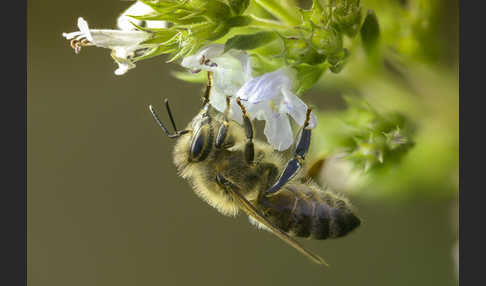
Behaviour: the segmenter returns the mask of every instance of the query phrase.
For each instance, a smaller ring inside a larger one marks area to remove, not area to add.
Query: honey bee
[[[173,153],[174,162],[180,175],[190,182],[196,194],[224,215],[235,216],[240,209],[248,215],[251,223],[272,233],[318,264],[327,265],[324,259],[306,249],[292,237],[305,237],[315,239],[337,238],[346,235],[360,225],[360,219],[353,214],[351,207],[347,200],[328,190],[323,189],[300,172],[310,144],[311,130],[308,126],[311,110],[307,109],[307,119],[300,131],[294,144],[293,157],[286,163],[282,155],[265,142],[255,139],[253,126],[243,104],[237,99],[237,103],[241,109],[243,116],[242,126],[228,118],[230,103],[229,96],[226,101],[227,105],[225,112],[221,113],[213,109],[209,103],[209,97],[211,86],[211,75],[203,99],[203,105],[200,111],[187,126],[184,130],[177,130],[167,99],[165,105],[174,130],[172,135],[161,121],[150,105],[149,109],[159,126],[168,137],[177,139]]]

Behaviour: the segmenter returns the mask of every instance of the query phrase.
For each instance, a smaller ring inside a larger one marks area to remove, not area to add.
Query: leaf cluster
[[[159,46],[156,51],[150,55],[151,57],[163,54],[172,54],[169,61],[173,61],[194,52],[205,44],[218,39],[227,34],[231,28],[248,24],[250,21],[241,15],[249,5],[249,0],[230,0],[224,1],[214,0],[210,1],[198,0],[166,0],[162,1],[146,0],[140,0],[144,3],[151,7],[154,11],[153,13],[141,16],[137,16],[127,15],[135,19],[142,20],[148,20],[167,21],[170,26],[166,29],[153,29],[136,26],[138,29],[152,33],[152,37],[142,44],[155,44]]]

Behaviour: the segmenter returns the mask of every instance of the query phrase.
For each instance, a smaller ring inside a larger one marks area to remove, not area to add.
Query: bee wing
[[[289,236],[264,217],[264,215],[249,202],[234,186],[232,187],[228,187],[226,188],[233,196],[239,204],[241,208],[245,213],[264,225],[274,234],[278,237],[301,253],[306,256],[314,262],[325,266],[329,266],[324,260],[324,259],[306,249],[295,240]]]

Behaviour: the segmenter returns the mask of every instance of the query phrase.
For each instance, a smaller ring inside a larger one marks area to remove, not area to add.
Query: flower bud
[[[341,51],[343,47],[342,35],[337,31],[330,27],[329,28],[315,29],[312,34],[311,43],[318,53],[323,54],[327,56],[333,55]]]
[[[318,53],[312,46],[308,44],[308,42],[302,39],[294,38],[284,38],[285,53],[285,57],[288,62],[292,64],[296,64],[305,63],[313,65],[321,63],[325,61],[326,56]]]
[[[338,2],[333,12],[333,23],[334,27],[345,34],[353,38],[357,33],[359,29],[361,21],[361,9],[360,5],[359,0],[346,0]]]

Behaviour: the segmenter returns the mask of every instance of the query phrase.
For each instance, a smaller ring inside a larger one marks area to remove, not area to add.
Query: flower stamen
[[[306,114],[306,120],[305,120],[303,128],[305,128],[309,125],[310,119],[312,117],[310,117],[312,109],[310,108],[308,108]]]
[[[72,39],[70,42],[71,47],[73,48],[76,54],[80,54],[78,53],[80,52],[82,47],[87,46],[89,46],[94,45],[85,38],[80,40],[78,39]]]

